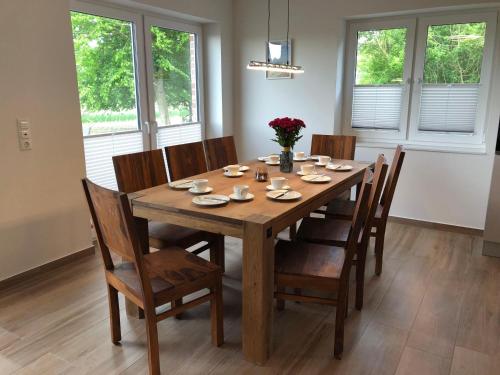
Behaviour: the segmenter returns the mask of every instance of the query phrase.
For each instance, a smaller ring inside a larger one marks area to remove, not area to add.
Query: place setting
[[[321,174],[317,173],[316,166],[312,164],[303,164],[305,165],[301,165],[301,169],[296,173],[300,176],[301,176],[301,180],[312,183],[326,183],[331,181],[331,177],[324,174]]]
[[[288,179],[284,177],[273,177],[269,180],[271,180],[271,184],[267,185],[266,189],[270,191],[281,190],[290,190],[291,188],[288,184],[287,186]]]
[[[280,165],[280,156],[278,155],[270,155],[265,163],[268,165],[272,166],[276,166]]]
[[[208,194],[209,193],[213,191],[212,187],[208,186],[208,180],[206,179],[196,179],[192,181],[192,185],[189,189],[188,191],[193,194],[198,195]]]
[[[293,152],[293,161],[298,162],[304,162],[308,160],[308,159],[303,151]]]
[[[223,171],[224,176],[232,178],[236,177],[240,177],[244,175],[244,171],[249,170],[249,167],[245,166],[245,167],[236,164],[234,165],[229,165],[223,168],[224,172]]]
[[[250,193],[249,190],[250,189],[248,185],[236,185],[234,186],[233,187],[233,193],[229,195],[229,198],[234,201],[241,202],[245,202],[253,200],[254,196],[254,194]]]
[[[167,185],[172,189],[185,190],[189,189],[193,187],[193,181],[195,180],[184,179],[182,180],[171,182]]]
[[[353,165],[343,164],[328,163],[326,166],[326,169],[334,171],[343,172],[350,171],[353,169]]]
[[[192,200],[193,203],[199,206],[209,206],[209,207],[225,205],[226,204],[230,201],[230,197],[223,195],[211,194],[209,195],[202,195],[194,197]]]
[[[266,195],[269,198],[276,201],[291,201],[296,200],[302,197],[302,194],[296,191],[290,190],[281,189],[279,190],[275,190],[267,192]]]

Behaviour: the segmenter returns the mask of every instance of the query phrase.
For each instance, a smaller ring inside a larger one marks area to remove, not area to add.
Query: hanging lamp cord
[[[289,49],[288,51],[289,45],[289,37],[290,19],[290,0],[288,0],[287,13],[287,34],[286,38],[287,46],[287,65],[290,65],[289,59],[290,53]]]
[[[270,27],[271,9],[271,0],[268,0],[268,20],[267,45],[266,47],[268,51],[267,52],[268,55],[267,60],[268,64],[270,61],[270,53],[269,49],[270,41]]]

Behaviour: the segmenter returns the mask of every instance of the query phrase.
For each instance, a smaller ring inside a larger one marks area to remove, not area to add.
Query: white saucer
[[[224,173],[223,172],[224,176],[231,178],[239,177],[243,176],[244,173],[240,171],[241,172],[239,172],[235,175],[229,174],[225,172]]]
[[[351,171],[353,168],[354,167],[350,165],[334,164],[328,164],[326,167],[327,169],[335,171]]]
[[[308,160],[308,158],[306,157],[302,158],[293,158],[293,161],[298,162],[303,162]]]
[[[324,183],[329,182],[331,181],[331,177],[324,175],[307,175],[301,177],[301,180],[312,183]]]
[[[266,196],[274,200],[281,201],[287,201],[299,199],[302,195],[298,192],[297,191],[285,190],[274,190],[276,191],[271,191],[266,193]],[[283,194],[285,195],[280,195]]]
[[[253,199],[254,197],[254,195],[250,193],[247,193],[246,197],[244,198],[239,197],[235,194],[234,193],[229,195],[229,198],[236,201],[249,201]]]
[[[306,174],[304,174],[300,169],[298,172],[297,170],[297,175],[304,176],[306,176]],[[312,174],[308,174],[311,175],[316,175],[319,173],[314,173]]]
[[[319,155],[312,155],[307,158],[310,160],[317,160],[319,159]]]
[[[269,162],[271,161],[266,161],[266,163],[267,165],[276,166],[280,165],[280,162],[275,163]]]
[[[315,162],[314,165],[322,167],[326,167],[327,165],[328,164],[318,163],[320,162]]]
[[[239,170],[240,172],[244,172],[249,170],[251,168],[248,166],[241,166]]]
[[[185,189],[189,189],[193,187],[193,180],[180,180],[173,182],[169,183],[169,186],[174,189],[179,189],[183,190]]]
[[[257,158],[258,160],[264,162],[268,160],[268,157],[261,156]]]
[[[213,189],[212,187],[208,187],[203,191],[199,191],[194,189],[194,187],[191,187],[188,191],[193,194],[199,195],[204,194],[205,194],[209,193],[213,191]]]
[[[192,199],[192,202],[197,205],[204,206],[216,206],[223,205],[229,202],[230,200],[231,199],[227,196],[223,195],[200,195],[202,196],[197,196]]]
[[[266,186],[266,189],[270,191],[279,190],[290,190],[291,188],[290,186],[286,185],[279,189],[272,188],[274,187],[271,184]]]

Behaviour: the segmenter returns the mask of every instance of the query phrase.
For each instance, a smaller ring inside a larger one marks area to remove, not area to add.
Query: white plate
[[[298,162],[303,162],[308,160],[308,158],[306,157],[302,158],[293,158],[293,161]]]
[[[241,198],[236,195],[237,194],[233,194],[235,193],[229,195],[229,198],[236,201],[248,201],[253,199],[254,197],[254,195],[248,192],[245,198]]]
[[[268,157],[265,157],[261,156],[257,158],[258,160],[264,162],[268,160]]]
[[[193,187],[193,180],[180,180],[178,181],[177,181],[169,183],[169,185],[171,188],[178,189],[189,189]]]
[[[276,189],[272,187],[274,186],[270,185],[268,185],[267,184],[266,189],[270,191],[279,190],[290,190],[291,188],[290,186],[286,185],[281,188],[282,189]]]
[[[283,190],[276,190],[265,193],[267,197],[278,201],[286,201],[299,199],[302,195],[298,192],[297,191],[285,190],[281,189]],[[281,196],[280,197],[281,194],[285,194]]]
[[[297,170],[297,175],[304,176],[306,176],[306,174],[304,174],[300,169],[298,172]],[[318,173],[314,173],[312,174],[308,174],[313,176],[315,175],[319,174]]]
[[[241,166],[239,170],[240,172],[244,172],[249,170],[251,168],[248,166]]]
[[[227,196],[223,195],[201,195],[193,198],[192,201],[194,204],[202,206],[217,206],[226,204],[231,199]]]
[[[212,187],[208,187],[203,191],[199,191],[194,189],[194,187],[191,187],[188,191],[193,194],[205,194],[209,193],[213,191],[213,189]]]
[[[317,160],[319,159],[319,155],[312,155],[307,158],[310,160]]]
[[[302,175],[301,180],[312,183],[324,183],[329,182],[331,181],[331,177],[324,175],[306,175],[308,176],[303,176]]]
[[[230,174],[226,172],[222,173],[224,174],[224,176],[232,178],[239,177],[243,176],[244,174],[244,173],[240,171],[241,172],[239,172],[235,175]]]
[[[266,163],[267,165],[276,166],[280,165],[280,162],[275,163],[269,162],[271,161],[266,161]]]
[[[314,165],[317,166],[322,167],[324,167],[328,164],[318,163],[320,162],[315,162]]]
[[[327,169],[337,171],[349,171],[353,169],[353,166],[349,165],[335,164],[328,164],[326,167]]]

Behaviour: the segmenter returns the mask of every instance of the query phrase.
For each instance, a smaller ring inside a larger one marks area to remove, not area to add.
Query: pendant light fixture
[[[251,61],[247,66],[248,69],[253,70],[266,71],[270,72],[291,73],[295,74],[300,73],[305,73],[301,66],[291,65],[289,60],[291,56],[290,55],[290,50],[287,50],[287,64],[281,64],[271,63],[270,57],[270,53],[267,52],[268,57],[266,62],[258,61]],[[270,30],[271,8],[271,0],[268,0],[268,21],[267,44],[267,49],[269,49],[270,43]],[[287,36],[286,40],[288,47],[290,44],[289,36],[290,18],[290,0],[287,0],[288,2]]]

